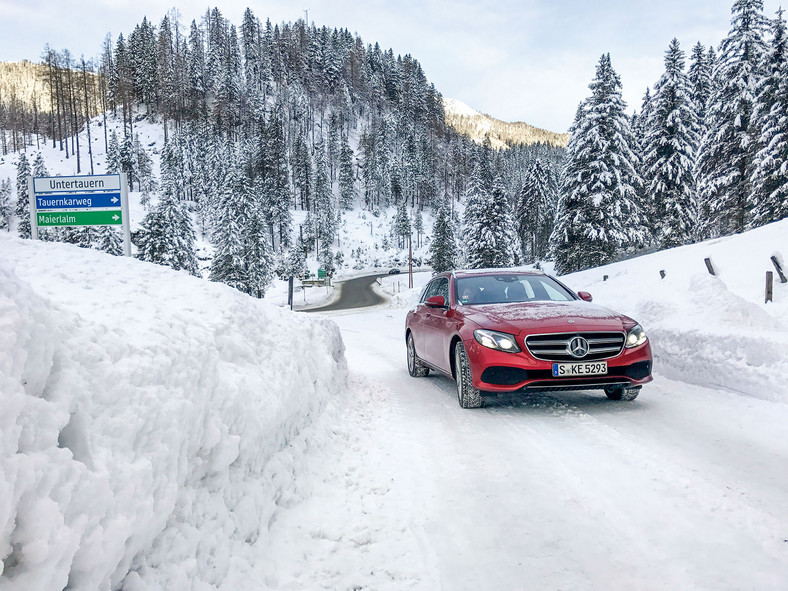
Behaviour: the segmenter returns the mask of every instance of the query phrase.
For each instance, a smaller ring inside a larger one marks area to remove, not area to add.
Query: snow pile
[[[0,236],[0,530],[0,585],[4,590],[144,588],[178,589],[205,588],[243,578],[257,560],[254,543],[264,539],[277,506],[290,502],[299,493],[294,481],[299,471],[298,433],[308,427],[345,385],[346,369],[343,345],[336,325],[319,317],[295,315],[250,298],[230,288],[145,263],[62,244],[33,243]]]
[[[782,285],[770,258],[774,255],[788,273],[788,219],[743,234],[681,247],[561,277],[573,289],[591,291],[596,302],[631,316],[642,324],[650,336],[655,357],[655,371],[667,377],[697,384],[713,386],[768,400],[788,403],[788,283]],[[774,272],[774,302],[765,303],[765,271]],[[708,274],[704,258],[710,259],[716,275]]]

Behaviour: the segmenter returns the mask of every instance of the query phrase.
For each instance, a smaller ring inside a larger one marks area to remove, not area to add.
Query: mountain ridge
[[[539,128],[524,122],[506,122],[476,110],[459,100],[443,97],[444,114],[446,123],[458,132],[469,137],[478,144],[483,144],[488,138],[492,148],[499,149],[507,149],[514,145],[530,145],[539,143],[557,147],[566,147],[569,137],[568,133],[559,133]]]

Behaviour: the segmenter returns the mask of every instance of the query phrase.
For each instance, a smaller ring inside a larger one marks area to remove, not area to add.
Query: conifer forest
[[[27,99],[6,84],[0,97],[0,151],[16,155],[17,179],[0,179],[0,226],[29,238],[27,177],[48,174],[37,150],[43,141],[75,159],[80,173],[93,174],[95,145],[106,155],[105,172],[126,172],[133,190],[141,193],[147,212],[133,238],[138,258],[198,274],[196,235],[206,236],[213,248],[209,277],[261,298],[273,277],[301,276],[307,256],[328,270],[351,264],[334,255],[338,226],[348,210],[392,211],[391,241],[407,249],[408,236],[423,236],[432,269],[504,267],[554,260],[556,273],[563,274],[658,250],[736,233],[788,217],[788,71],[785,16],[764,14],[762,0],[736,0],[731,7],[730,30],[717,46],[684,46],[674,38],[664,51],[664,72],[645,93],[641,105],[625,104],[614,55],[602,54],[574,118],[566,148],[538,143],[493,147],[488,139],[468,137],[446,123],[443,98],[412,55],[397,55],[348,31],[299,22],[274,24],[247,9],[240,24],[228,21],[217,7],[206,12],[201,20],[183,24],[172,11],[156,23],[145,19],[127,33],[105,39],[96,59],[88,60],[46,46],[35,69],[43,91]],[[46,230],[43,237],[121,253],[120,237],[108,228]],[[143,120],[161,125],[165,143],[157,165],[135,131]],[[119,132],[108,131],[107,119],[119,122]]]

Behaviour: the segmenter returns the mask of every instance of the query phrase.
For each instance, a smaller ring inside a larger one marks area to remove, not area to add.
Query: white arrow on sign
[[[115,215],[111,217],[113,218],[112,219],[116,221],[121,218],[118,217],[120,216]]]
[[[117,203],[119,201],[117,197],[113,197],[111,200],[112,203]]]

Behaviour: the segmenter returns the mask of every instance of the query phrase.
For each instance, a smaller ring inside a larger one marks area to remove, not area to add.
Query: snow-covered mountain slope
[[[512,145],[527,145],[539,143],[560,147],[564,147],[568,144],[569,134],[563,134],[541,129],[523,122],[505,122],[475,110],[459,100],[450,98],[444,98],[443,103],[446,122],[458,132],[467,136],[480,144],[489,138],[492,147],[498,149],[504,149]]]
[[[234,289],[150,264],[63,244],[24,241],[0,233],[0,539],[0,586],[4,591],[125,589],[145,588],[140,579],[154,577],[168,589],[192,589],[191,580],[208,585],[231,579],[250,566],[254,544],[267,535],[266,525],[277,507],[298,498],[299,458],[306,444],[302,432],[319,418],[345,388],[346,365],[338,329],[329,320],[293,314],[244,295]]]

